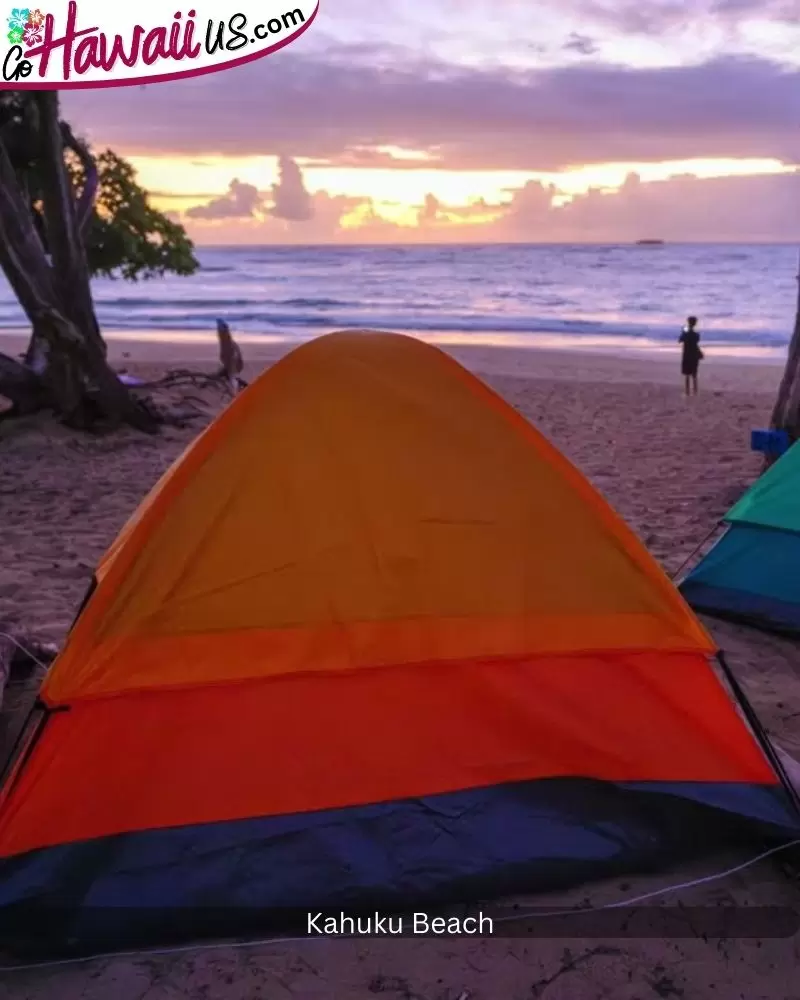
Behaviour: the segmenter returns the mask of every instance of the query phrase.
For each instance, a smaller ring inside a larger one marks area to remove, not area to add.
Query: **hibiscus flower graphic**
[[[8,33],[7,37],[9,42],[13,45],[21,44],[23,40],[23,31],[21,28],[13,27]]]
[[[28,17],[26,25],[27,29],[32,27],[36,28],[40,27],[45,23],[46,15],[39,9],[28,11]]]
[[[24,42],[27,47],[31,47],[39,44],[42,42],[43,38],[41,27],[33,25],[29,22],[26,26],[23,34]]]
[[[26,8],[14,8],[7,20],[8,21],[9,33],[16,31],[22,32],[28,22],[30,14],[30,10]]]

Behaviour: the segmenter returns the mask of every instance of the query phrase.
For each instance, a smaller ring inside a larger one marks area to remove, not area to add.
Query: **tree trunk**
[[[46,310],[56,308],[56,294],[50,269],[27,203],[18,186],[15,171],[4,145],[0,141],[0,264],[10,285],[31,322],[34,339],[42,335],[43,317]],[[28,391],[18,370],[7,385],[0,382],[0,392],[14,402],[19,412],[28,412],[39,395]],[[69,419],[74,407],[74,394],[60,394],[55,386],[53,403]],[[10,374],[10,359],[5,359],[3,370],[5,374]],[[39,375],[43,374],[47,361],[45,357],[44,363],[36,368]],[[33,380],[27,380],[31,389]]]
[[[19,270],[20,265],[18,260],[10,250],[8,243],[3,239],[0,243],[0,267],[26,315],[31,327],[31,335],[24,359],[24,364],[41,376],[44,373],[47,361],[37,329],[37,317],[42,304],[39,300],[32,297],[35,290]],[[42,280],[49,280],[49,275],[42,277]]]
[[[3,238],[0,242],[0,261],[12,288],[29,317],[32,321],[44,303],[53,301],[55,294],[51,272],[28,206],[18,187],[15,171],[4,145],[0,140],[0,224],[3,228]]]
[[[64,138],[58,118],[58,100],[56,92],[35,92],[32,96],[39,113],[39,162],[43,194],[42,198],[50,260],[49,264],[5,147],[0,143],[0,263],[33,325],[32,354],[41,356],[41,381],[61,417],[72,426],[87,427],[100,415],[114,424],[124,422],[144,431],[155,431],[157,423],[153,415],[139,404],[107,365],[105,346],[95,317],[86,258],[77,222],[74,198],[64,159]],[[0,392],[19,404],[0,382]],[[19,392],[18,380],[13,390]]]
[[[41,175],[43,212],[56,293],[66,316],[77,328],[89,344],[94,344],[105,357],[105,349],[95,315],[90,286],[90,277],[82,238],[78,227],[74,194],[64,161],[64,138],[58,116],[58,94],[52,91],[41,91],[34,96],[39,109],[41,148]]]
[[[76,138],[68,124],[61,121],[60,130],[64,149],[69,149],[77,155],[84,170],[85,182],[75,210],[78,235],[82,244],[92,217],[94,202],[99,184],[99,177],[95,161],[87,147]],[[27,314],[32,326],[31,337],[24,358],[25,364],[39,374],[43,374],[47,366],[47,342],[41,331],[37,330],[35,320],[31,310],[27,308],[17,292],[20,301]],[[94,335],[102,346],[104,356],[107,349],[93,313],[93,323]],[[8,273],[4,262],[3,269]]]
[[[40,238],[27,205],[27,198],[15,198],[15,172],[4,147],[0,142],[0,231],[0,267],[31,325],[31,337],[24,359],[25,365],[40,375],[44,374],[47,364],[46,349],[39,330],[39,315],[45,301],[52,301],[54,297],[51,275]]]
[[[794,328],[788,351],[788,356],[771,421],[771,425],[774,429],[785,430],[793,442],[800,439],[800,272],[798,278],[798,301]]]

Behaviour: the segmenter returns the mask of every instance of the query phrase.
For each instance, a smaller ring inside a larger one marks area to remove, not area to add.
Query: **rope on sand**
[[[48,666],[13,636],[5,632],[0,631],[0,638],[6,639],[16,646],[18,649],[34,663],[42,669],[47,670]]]
[[[256,948],[276,944],[294,944],[324,940],[328,937],[285,937],[276,936],[257,940],[215,942],[207,944],[193,944],[177,947],[108,953],[58,960],[9,966],[0,965],[1,974],[71,966],[101,960],[166,956],[199,952],[204,953],[226,949]],[[793,840],[765,851],[736,866],[688,881],[678,883],[622,900],[591,907],[575,907],[543,912],[522,913],[493,919],[496,923],[515,922],[531,919],[581,915],[622,908],[664,896],[677,891],[708,884],[739,873],[770,857],[794,847],[800,847],[800,840]],[[356,935],[338,935],[337,939],[356,939]]]

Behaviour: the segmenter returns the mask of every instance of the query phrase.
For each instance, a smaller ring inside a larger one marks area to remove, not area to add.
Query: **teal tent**
[[[727,531],[680,585],[680,591],[694,610],[714,616],[737,620],[772,630],[800,634],[800,441],[773,465],[730,510],[724,519]]]

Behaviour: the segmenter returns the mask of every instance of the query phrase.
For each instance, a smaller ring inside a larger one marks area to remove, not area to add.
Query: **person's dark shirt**
[[[685,328],[680,335],[679,341],[683,346],[683,355],[684,359],[695,359],[699,357],[700,351],[699,342],[700,344],[700,334],[694,329]]]

